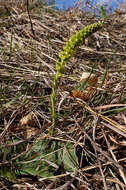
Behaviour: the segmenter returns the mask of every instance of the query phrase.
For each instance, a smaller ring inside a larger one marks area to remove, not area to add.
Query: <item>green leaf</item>
[[[106,17],[106,12],[104,8],[103,7],[102,5],[100,8],[101,12],[101,16],[103,20],[103,22]]]
[[[66,143],[58,141],[54,141],[45,139],[38,142],[34,145],[32,149],[27,155],[27,158],[25,155],[25,159],[22,164],[21,162],[18,163],[20,170],[20,172],[21,174],[30,175],[42,177],[44,178],[54,176],[54,173],[56,170],[61,164],[62,163],[64,163],[64,168],[66,172],[72,172],[72,173],[76,171],[78,167],[77,160],[77,158],[75,154],[74,148],[72,143]]]
[[[63,155],[63,159],[65,170],[69,172],[73,172],[77,171],[78,167],[77,157],[76,156],[75,151],[72,144],[67,145],[65,148],[64,146]]]
[[[8,180],[12,182],[15,182],[16,176],[16,175],[15,171],[10,168],[12,167],[8,165],[7,167],[1,167],[0,170],[0,176],[1,176]]]

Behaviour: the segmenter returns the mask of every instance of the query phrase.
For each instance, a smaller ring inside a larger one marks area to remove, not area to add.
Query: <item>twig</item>
[[[31,18],[29,10],[29,0],[26,0],[26,3],[27,11],[30,22],[32,34],[35,36],[35,32],[33,28],[33,24]]]

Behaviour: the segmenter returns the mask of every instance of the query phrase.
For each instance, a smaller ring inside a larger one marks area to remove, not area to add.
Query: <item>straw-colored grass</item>
[[[66,43],[72,35],[84,28],[96,22],[96,18],[88,13],[84,13],[79,10],[75,12],[73,8],[69,11],[61,12],[45,7],[35,7],[30,12],[35,35],[32,33],[28,15],[26,9],[23,10],[14,8],[10,9],[10,14],[6,15],[0,17],[0,153],[0,186],[7,189],[11,188],[55,189],[107,189],[126,189],[125,166],[126,159],[125,155],[126,121],[126,53],[126,37],[125,32],[126,28],[124,15],[119,16],[115,14],[109,16],[105,19],[104,30],[99,31],[87,38],[81,46],[77,48],[70,60],[63,65],[64,72],[58,81],[55,107],[58,113],[58,120],[53,135],[50,135],[49,131],[53,123],[51,112],[52,107],[51,102],[51,98],[53,83],[53,77],[57,74],[56,63],[59,58],[59,52],[62,52]],[[81,78],[82,73],[88,73],[86,81]]]

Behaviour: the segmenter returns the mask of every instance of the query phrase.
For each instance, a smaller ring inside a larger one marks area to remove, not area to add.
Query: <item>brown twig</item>
[[[35,36],[35,32],[33,28],[33,24],[31,18],[29,10],[29,0],[26,0],[26,4],[27,10],[28,15],[31,27],[32,34]]]

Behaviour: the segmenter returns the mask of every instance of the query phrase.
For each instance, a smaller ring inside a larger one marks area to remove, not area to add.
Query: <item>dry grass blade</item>
[[[106,126],[118,133],[124,136],[125,138],[126,136],[126,131],[125,126],[123,126],[111,119],[102,115],[103,114],[97,113],[90,108],[90,107],[86,105],[81,103],[83,101],[80,102],[79,100],[78,102],[81,106],[87,110],[92,114],[97,116],[103,119],[103,120],[108,122],[110,124],[108,125],[103,122],[102,123]]]
[[[56,106],[58,113],[59,120],[56,126],[56,130],[53,136],[49,136],[49,130],[52,124],[51,115],[51,97],[53,81],[53,77],[56,72],[56,62],[59,58],[58,56],[71,35],[77,32],[86,26],[97,22],[99,19],[89,13],[83,12],[78,8],[61,12],[45,6],[34,5],[30,2],[31,9],[29,9],[35,35],[32,34],[26,7],[23,1],[15,1],[6,1],[8,8],[8,15],[4,7],[0,13],[0,156],[0,177],[0,189],[2,186],[6,189],[14,188],[59,189],[86,189],[91,190],[98,189],[126,189],[126,181],[125,177],[126,165],[126,88],[126,28],[124,15],[113,14],[108,16],[105,21],[105,26],[103,31],[99,31],[94,35],[90,36],[80,48],[78,48],[71,60],[67,63],[64,74],[58,85],[57,101]],[[80,91],[76,90],[80,88],[80,80],[82,73],[93,74],[94,77],[87,82]],[[72,91],[77,92],[73,98]],[[97,48],[98,42],[100,46]]]

